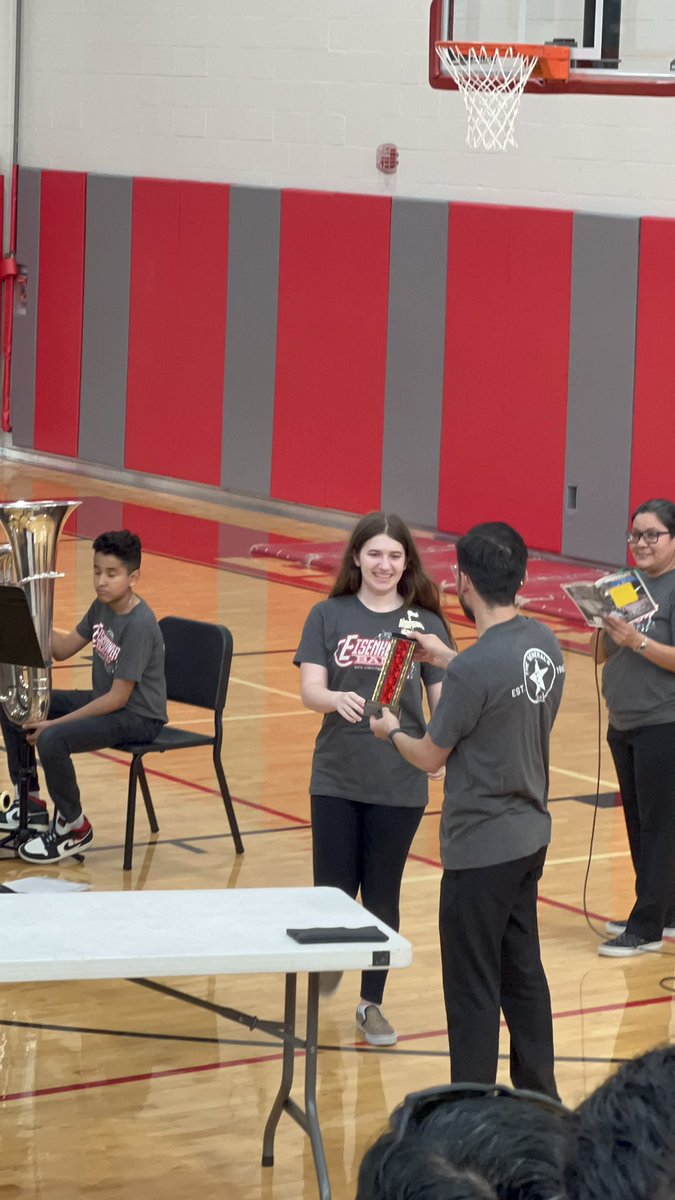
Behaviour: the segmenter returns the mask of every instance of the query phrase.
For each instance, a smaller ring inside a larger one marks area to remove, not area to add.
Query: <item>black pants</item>
[[[649,941],[661,938],[663,926],[675,924],[675,723],[639,727],[628,731],[620,731],[610,725],[608,731],[608,741],[618,777],[631,855],[636,875],[636,901],[628,919],[628,931]]]
[[[151,742],[162,729],[162,721],[140,716],[123,708],[114,713],[98,716],[91,716],[46,728],[40,735],[37,746],[49,794],[62,818],[69,823],[76,820],[82,813],[79,788],[70,756],[75,753],[111,748],[126,742]],[[10,777],[14,783],[18,782],[23,732],[8,719],[0,706],[0,720],[7,753]],[[81,708],[93,699],[93,692],[80,690],[52,691],[48,720],[53,719]],[[31,791],[39,790],[34,747],[29,747],[32,772]]]
[[[500,1008],[504,1015],[511,1038],[510,1068],[513,1085],[557,1097],[554,1069],[553,1033],[550,994],[540,955],[537,915],[537,885],[542,873],[547,847],[528,857],[483,868],[444,871],[441,884],[440,929],[444,992],[449,1035],[452,1081],[494,1083],[498,1065]]]
[[[363,906],[395,930],[399,929],[399,903],[402,877],[408,853],[424,812],[423,808],[403,808],[365,803],[328,796],[311,796],[314,885],[339,887],[354,899],[360,891]],[[375,970],[362,972],[361,997],[379,1005],[383,997],[387,972]]]

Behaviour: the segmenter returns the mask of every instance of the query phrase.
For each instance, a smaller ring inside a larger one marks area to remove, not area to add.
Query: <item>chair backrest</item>
[[[165,668],[168,700],[222,712],[226,701],[233,649],[232,633],[224,626],[177,617],[164,617],[159,622],[165,646]]]

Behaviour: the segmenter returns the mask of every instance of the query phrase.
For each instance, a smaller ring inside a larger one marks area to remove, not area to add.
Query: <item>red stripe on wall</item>
[[[675,376],[675,295],[673,289],[675,270],[675,222],[667,219],[643,218],[641,224],[636,353],[636,368],[631,481],[631,512],[645,500],[657,497],[671,498],[675,495],[672,434],[673,418],[673,380]]]
[[[389,198],[284,191],[282,201],[276,391],[271,493],[275,498],[355,512],[379,508],[380,499],[385,387],[391,202]]]
[[[573,215],[567,212],[452,204],[450,212],[445,380],[438,523],[441,530],[462,532],[479,521],[502,520],[514,524],[532,547],[555,552],[561,551],[566,437]]]
[[[86,174],[43,170],[41,178],[40,242],[34,445],[36,449],[77,458],[78,453],[83,311],[86,197]]]
[[[134,182],[125,467],[218,486],[220,482],[222,421],[226,330],[229,222],[229,186],[142,179]]]

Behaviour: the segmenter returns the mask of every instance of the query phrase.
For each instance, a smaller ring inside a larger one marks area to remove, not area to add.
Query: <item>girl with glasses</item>
[[[607,618],[598,639],[598,661],[604,661],[603,691],[609,710],[608,741],[618,777],[632,861],[636,876],[636,901],[626,920],[609,921],[606,932],[615,935],[599,948],[602,956],[627,957],[661,949],[663,936],[675,936],[675,502],[654,498],[636,508],[627,537],[631,555],[659,609],[643,623],[630,624],[616,616]]]

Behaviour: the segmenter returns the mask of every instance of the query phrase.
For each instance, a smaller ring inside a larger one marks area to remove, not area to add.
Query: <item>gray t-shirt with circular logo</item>
[[[490,627],[474,645],[456,657],[448,667],[439,703],[427,730],[436,746],[453,749],[446,763],[445,792],[440,833],[442,863],[447,870],[484,867],[528,856],[550,842],[551,820],[547,809],[550,732],[561,701],[565,671],[561,647],[549,628],[536,620],[519,615],[506,622]]]

